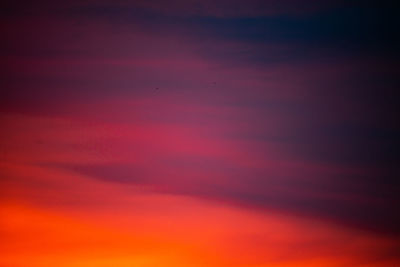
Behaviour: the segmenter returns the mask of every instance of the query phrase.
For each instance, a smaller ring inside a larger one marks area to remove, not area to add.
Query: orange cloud
[[[0,265],[24,267],[71,266],[252,266],[342,266],[387,266],[392,263],[396,264],[392,256],[388,258],[385,253],[395,249],[396,243],[388,239],[349,228],[344,228],[313,219],[307,219],[270,211],[262,212],[235,207],[219,202],[201,200],[196,198],[178,195],[155,193],[145,188],[107,183],[76,174],[46,167],[7,164],[2,166],[3,174],[17,182],[7,184],[8,191],[1,203],[1,234]]]

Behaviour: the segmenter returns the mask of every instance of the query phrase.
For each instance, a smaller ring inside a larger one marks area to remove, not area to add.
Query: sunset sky
[[[1,6],[0,79],[0,267],[305,267],[400,267],[400,155],[399,104],[400,72],[399,9],[389,1],[245,0],[112,0],[31,1],[7,1]]]

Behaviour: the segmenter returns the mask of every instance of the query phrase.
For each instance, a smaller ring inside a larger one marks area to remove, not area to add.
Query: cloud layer
[[[385,266],[398,263],[398,241],[400,218],[396,208],[399,202],[398,163],[399,157],[397,96],[398,80],[397,22],[394,9],[389,6],[337,1],[308,1],[300,6],[296,1],[137,1],[84,1],[56,4],[45,1],[32,3],[19,1],[6,5],[1,13],[2,31],[5,41],[0,44],[1,61],[0,138],[2,232],[6,237],[2,264],[16,266],[70,266],[109,266],[159,266],[231,266]],[[39,236],[43,237],[42,244],[35,240]]]

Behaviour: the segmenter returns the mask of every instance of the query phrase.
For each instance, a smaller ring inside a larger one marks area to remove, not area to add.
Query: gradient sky
[[[379,1],[379,5],[367,1],[223,0],[147,0],[22,1],[5,1],[0,10],[2,41],[0,45],[0,267],[140,266],[281,267],[387,267],[400,266],[399,112],[399,9],[388,1]]]

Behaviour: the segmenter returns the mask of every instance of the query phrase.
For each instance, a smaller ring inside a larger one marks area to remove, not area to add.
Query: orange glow
[[[151,206],[154,210],[141,215],[131,214],[126,210],[127,214],[114,214],[111,210],[103,211],[84,212],[74,215],[67,211],[63,213],[15,204],[3,204],[1,208],[2,227],[1,266],[177,266],[387,266],[388,262],[374,265],[362,265],[362,255],[381,250],[392,244],[388,242],[371,236],[366,237],[353,232],[318,223],[277,215],[263,216],[256,214],[181,197],[154,196],[142,198],[143,205]]]
[[[49,188],[61,183],[66,191],[57,197],[55,205],[30,204],[21,196],[28,196],[33,199],[38,196],[45,197],[47,189],[24,188],[24,194],[20,194],[8,192],[8,199],[1,204],[1,266],[33,267],[60,266],[267,266],[387,266],[388,262],[377,261],[376,265],[363,265],[366,255],[373,257],[395,245],[388,240],[361,232],[309,219],[303,219],[270,211],[266,212],[249,211],[217,202],[199,200],[195,198],[176,195],[151,193],[146,189],[114,185],[112,186],[83,176],[40,167],[8,165],[2,167],[8,174],[23,177],[22,172],[43,182],[49,177],[59,177],[52,181]],[[70,197],[72,191],[80,200],[80,206],[74,206]],[[21,182],[17,185],[22,189]],[[85,197],[80,195],[84,191]]]
[[[117,138],[125,138],[125,143],[130,143],[129,138],[140,139],[140,133],[124,128],[126,132],[107,126],[94,125],[90,127],[71,123],[65,120],[51,120],[16,117],[1,119],[11,132],[3,132],[1,143],[4,151],[0,165],[1,185],[0,219],[1,225],[0,266],[17,267],[136,266],[216,266],[266,266],[270,267],[301,266],[345,267],[350,266],[378,267],[399,264],[386,254],[397,246],[394,240],[351,228],[346,228],[310,217],[299,217],[276,210],[249,210],[223,202],[175,193],[161,193],[145,185],[126,184],[100,180],[62,167],[62,163],[87,162],[101,163],[119,161],[127,161],[133,164],[147,164],[145,157],[137,157],[131,152],[132,157],[110,150],[100,144],[106,140],[116,142]],[[213,151],[203,151],[211,155],[222,156],[224,149],[207,144]],[[46,144],[37,143],[36,138],[45,138]],[[191,136],[188,142],[194,144],[199,141]],[[115,158],[113,153],[125,155],[125,158]],[[93,152],[90,148],[94,145],[101,148]],[[202,151],[200,146],[192,148]]]
[[[6,0],[0,11],[1,30],[0,125],[0,267],[400,267],[400,168],[398,117],[399,54],[398,47],[398,10],[383,1],[301,0],[104,0],[34,1]]]

